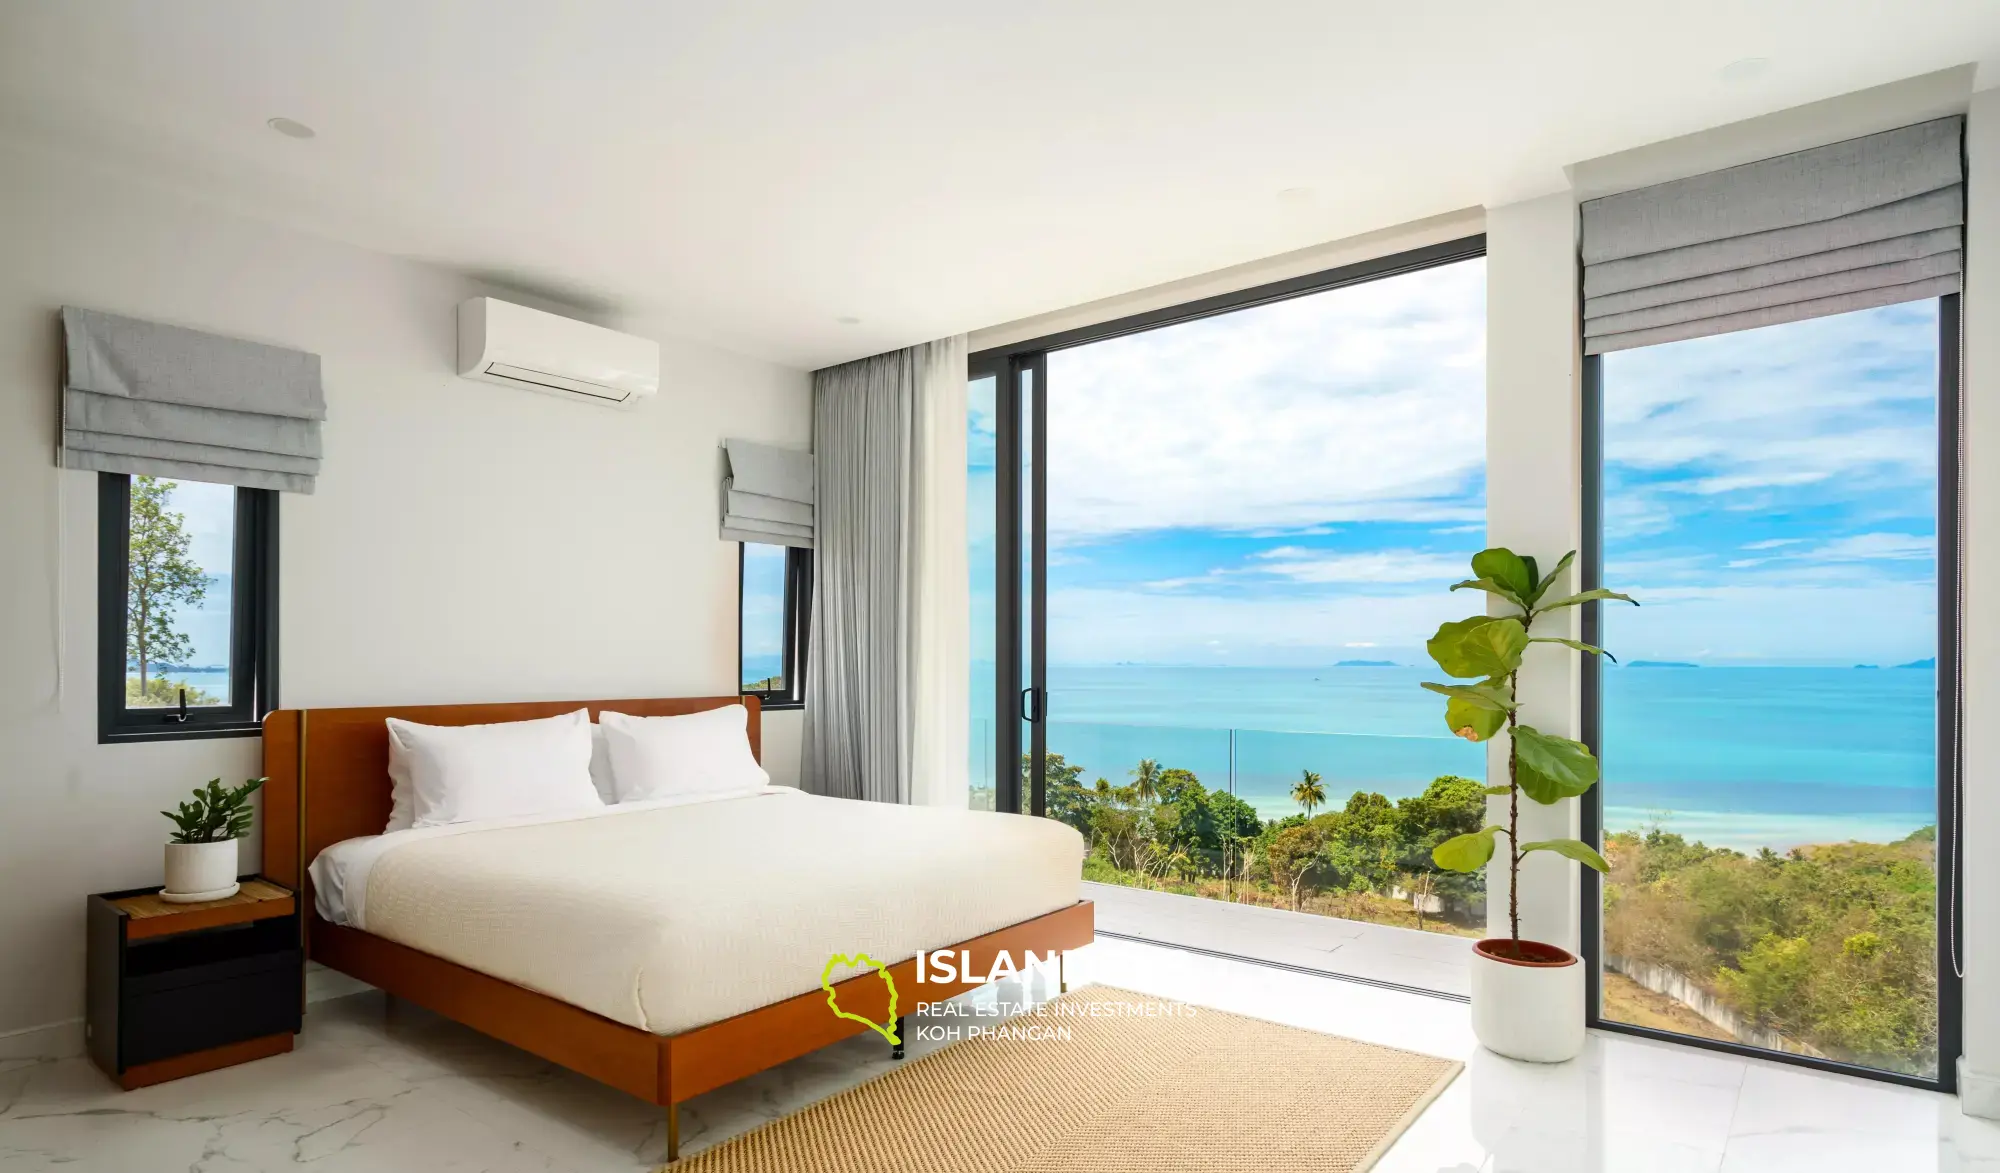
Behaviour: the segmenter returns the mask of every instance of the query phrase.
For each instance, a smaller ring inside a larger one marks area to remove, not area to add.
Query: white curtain
[[[880,801],[962,806],[967,802],[970,602],[966,545],[966,345],[962,335],[814,373],[815,443],[818,467],[815,585],[807,673],[802,782],[811,792]]]

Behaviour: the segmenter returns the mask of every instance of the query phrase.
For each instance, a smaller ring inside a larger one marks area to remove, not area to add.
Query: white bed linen
[[[755,795],[627,804],[585,813],[417,829],[347,841],[324,851],[311,867],[320,914],[642,1029],[669,1035],[813,990],[830,955],[863,952],[893,962],[1068,906],[1079,898],[1083,841],[1071,827],[1049,820],[945,808],[902,806],[813,796],[773,786]]]

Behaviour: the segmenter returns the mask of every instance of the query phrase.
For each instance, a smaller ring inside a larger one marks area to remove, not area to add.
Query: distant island
[[[1896,665],[1897,669],[1936,669],[1936,657],[1929,657],[1905,663]]]
[[[1397,666],[1396,661],[1382,660],[1344,660],[1336,662],[1335,667],[1382,667]]]
[[[1870,670],[1879,669],[1879,665],[1873,664],[1857,664],[1852,667],[1857,670]]]
[[[1700,666],[1692,662],[1671,661],[1635,660],[1629,662],[1626,666],[1634,668],[1696,668]]]

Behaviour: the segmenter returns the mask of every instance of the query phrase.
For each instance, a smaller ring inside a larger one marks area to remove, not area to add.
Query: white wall
[[[735,690],[736,547],[716,538],[718,441],[727,434],[803,446],[810,434],[807,374],[671,339],[668,323],[598,319],[662,339],[664,388],[656,401],[628,414],[463,380],[454,375],[453,305],[476,292],[515,296],[434,268],[386,257],[228,214],[46,156],[0,151],[0,417],[0,836],[0,1034],[75,1019],[82,1011],[84,894],[160,882],[161,806],[214,775],[239,780],[258,771],[256,739],[100,747],[94,735],[95,474],[55,469],[59,306],[69,303],[310,350],[322,355],[329,408],[324,469],[315,496],[284,495],[281,508],[281,703],[288,706],[711,694]],[[797,778],[797,714],[769,718],[767,760],[779,781]]]
[[[1974,94],[1968,121],[1969,201],[1966,292],[1962,300],[1965,345],[1964,414],[1967,466],[1963,485],[1965,541],[1963,674],[1965,779],[1963,920],[1965,928],[1964,1039],[1961,1093],[1966,1110],[2000,1119],[2000,731],[1988,717],[2000,699],[2000,88]]]
[[[1580,545],[1580,403],[1575,200],[1566,192],[1487,210],[1487,543],[1532,556],[1545,568]],[[1522,935],[1575,950],[1579,947],[1580,888],[1576,864],[1554,853],[1538,852],[1522,863],[1520,907]],[[1581,681],[1578,653],[1553,645],[1536,645],[1525,656],[1518,688],[1522,721],[1551,734],[1579,738]],[[1550,806],[1522,801],[1519,827],[1524,841],[1578,836],[1580,807],[1575,799]],[[1488,873],[1488,932],[1506,936],[1509,922],[1508,871],[1500,855]],[[1533,634],[1577,638],[1577,608],[1538,621]],[[1497,785],[1506,778],[1505,735],[1489,743],[1488,778]],[[1489,800],[1490,821],[1506,824],[1506,800]]]

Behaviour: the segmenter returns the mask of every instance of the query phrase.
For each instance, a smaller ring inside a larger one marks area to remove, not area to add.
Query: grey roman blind
[[[1964,219],[1963,117],[1954,116],[1585,202],[1581,205],[1585,353],[1598,353],[1699,337],[1959,292]]]
[[[65,340],[61,467],[160,476],[311,494],[321,458],[321,422],[326,414],[317,355],[67,306],[62,311]]]
[[[814,545],[815,462],[811,453],[731,439],[723,441],[729,470],[723,481],[722,539],[809,548]]]

